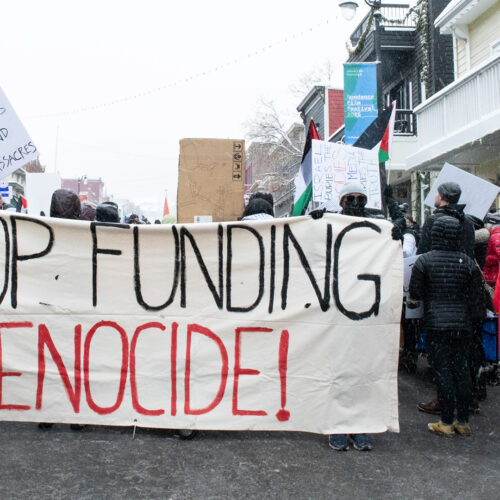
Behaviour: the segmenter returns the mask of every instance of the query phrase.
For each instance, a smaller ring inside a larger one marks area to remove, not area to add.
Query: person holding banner
[[[74,220],[79,220],[81,213],[81,203],[77,194],[67,189],[57,189],[52,195],[50,209],[50,217]],[[38,427],[43,430],[49,430],[53,427],[54,423],[39,422]],[[85,426],[77,424],[71,424],[70,426],[71,430],[77,431],[82,430]]]
[[[464,436],[471,436],[471,431],[468,421],[470,404],[472,396],[472,383],[469,368],[471,346],[474,322],[481,310],[480,303],[482,296],[482,279],[480,270],[474,260],[461,251],[461,222],[455,217],[443,215],[435,219],[432,228],[432,247],[430,251],[420,256],[414,264],[409,286],[409,305],[421,300],[424,304],[424,326],[427,337],[429,359],[435,374],[441,418],[440,422],[428,423],[428,430],[438,435],[452,437],[457,433]]]
[[[371,210],[366,209],[367,198],[367,194],[361,183],[354,181],[346,183],[342,188],[339,195],[341,209],[341,215],[345,215],[357,217],[378,218],[384,218],[383,214],[379,211]],[[349,448],[349,439],[356,450],[363,451],[370,451],[373,446],[370,437],[364,433],[347,435],[345,434],[333,434],[329,436],[329,446],[338,451],[347,451]],[[392,197],[392,190],[387,185],[384,193],[385,201],[390,213],[393,224],[392,233],[393,240],[402,240],[402,233],[405,227],[405,221],[404,216],[397,203]],[[324,207],[311,211],[309,215],[314,219],[321,218],[326,211],[328,211],[329,206],[325,205]]]

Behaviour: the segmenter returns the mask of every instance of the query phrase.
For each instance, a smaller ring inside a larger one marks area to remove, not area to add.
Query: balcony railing
[[[460,79],[452,83],[414,109],[418,121],[420,150],[444,139],[451,141],[449,147],[459,147],[461,142],[475,140],[480,129],[487,129],[492,119],[495,124],[500,113],[500,92],[499,88],[500,76],[500,53],[485,62]]]
[[[409,4],[393,4],[391,5],[383,6],[380,10],[382,16],[389,20],[403,20],[408,13],[409,9]],[[386,28],[411,29],[415,29],[415,23],[412,15],[410,15],[402,24],[389,21],[382,20],[380,25]],[[352,45],[355,46],[358,42],[367,27],[370,15],[369,11],[361,22],[353,32],[350,38]],[[371,31],[375,29],[375,23],[372,23]]]

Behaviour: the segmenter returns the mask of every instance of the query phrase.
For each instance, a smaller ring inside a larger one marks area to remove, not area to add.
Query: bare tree
[[[290,156],[302,156],[302,151],[301,146],[294,143],[288,135],[286,126],[278,111],[273,101],[261,99],[259,103],[255,116],[244,124],[247,131],[246,135],[248,140],[254,140],[265,143],[272,144],[277,148],[282,150]]]
[[[328,83],[332,81],[334,74],[334,70],[335,66],[332,60],[326,60],[322,66],[322,67],[303,73],[296,82],[292,83],[289,87],[292,96],[299,100],[303,99],[315,84],[322,83]]]

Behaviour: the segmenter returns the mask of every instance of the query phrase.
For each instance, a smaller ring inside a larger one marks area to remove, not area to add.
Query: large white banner
[[[339,194],[346,182],[357,181],[364,187],[367,194],[367,208],[381,209],[381,191],[378,154],[378,150],[370,150],[324,141],[312,140],[312,147],[313,202],[328,203],[330,208],[337,206],[340,212],[339,199]]]
[[[39,154],[37,149],[7,98],[1,87],[0,89],[0,179],[2,179],[11,173],[29,162],[38,158]]]
[[[403,262],[400,244],[392,240],[390,222],[328,214],[318,221],[308,217],[241,223],[133,226],[71,221],[0,212],[0,394],[0,420],[131,425],[168,428],[289,430],[323,433],[346,433],[398,431],[397,368],[403,281]]]

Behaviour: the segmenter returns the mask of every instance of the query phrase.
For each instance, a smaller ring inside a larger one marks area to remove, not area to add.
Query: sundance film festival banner
[[[362,219],[328,214],[316,221],[309,217],[242,223],[147,226],[111,225],[4,213],[0,214],[0,378],[0,416],[1,420],[126,425],[168,428],[282,430],[336,433],[398,431],[397,370],[400,313],[403,287],[403,263],[400,244],[391,239],[391,225],[385,221]]]
[[[344,63],[344,104],[345,126],[345,145],[353,145],[357,140],[378,115],[377,98],[377,62],[370,62],[368,63]]]

